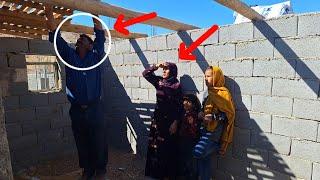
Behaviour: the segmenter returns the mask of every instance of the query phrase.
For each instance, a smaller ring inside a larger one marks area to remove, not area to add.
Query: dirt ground
[[[21,171],[15,176],[15,180],[74,180],[81,176],[81,170],[78,166],[78,160],[76,155],[70,155],[72,156],[58,158],[54,160],[43,163],[29,168],[25,170]],[[144,160],[138,156],[133,154],[129,152],[120,151],[109,147],[109,160],[108,164],[107,171],[108,180],[125,180],[136,179],[140,180],[144,179]]]

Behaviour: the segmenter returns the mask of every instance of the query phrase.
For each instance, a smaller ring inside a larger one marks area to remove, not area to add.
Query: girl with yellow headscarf
[[[202,133],[200,139],[198,143],[194,149],[194,156],[199,159],[199,166],[198,168],[200,176],[202,180],[207,180],[211,178],[211,154],[216,151],[218,151],[220,155],[224,155],[226,152],[228,144],[232,143],[234,125],[235,113],[235,109],[232,97],[229,91],[225,86],[225,79],[222,71],[219,67],[215,66],[210,66],[205,73],[205,78],[206,84],[208,88],[208,96],[203,103],[203,111],[200,117],[203,121],[203,125],[201,128]]]

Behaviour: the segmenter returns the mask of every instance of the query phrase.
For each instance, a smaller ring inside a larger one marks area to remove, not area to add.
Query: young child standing
[[[188,95],[184,95],[183,99],[184,115],[181,121],[179,131],[179,146],[178,150],[179,162],[179,176],[184,179],[188,180],[192,180],[197,179],[197,168],[195,159],[193,157],[193,149],[197,142],[199,137],[199,131],[200,123],[198,119],[198,114],[201,108],[201,104],[196,95],[190,94],[186,94]]]
[[[226,152],[228,145],[232,142],[235,114],[235,110],[233,102],[232,97],[229,91],[225,86],[225,81],[224,76],[222,71],[219,67],[215,66],[210,66],[205,73],[205,81],[208,88],[208,97],[204,100],[203,105],[203,109],[201,113],[199,113],[199,117],[202,121],[201,134],[199,141],[195,147],[193,153],[194,157],[198,159],[198,169],[201,180],[210,180],[212,176],[211,161],[211,155],[218,152],[222,157]]]

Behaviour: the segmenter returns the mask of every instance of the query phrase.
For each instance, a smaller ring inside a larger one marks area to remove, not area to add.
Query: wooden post
[[[45,0],[32,0],[34,1],[48,4],[62,6],[67,8],[74,9],[94,14],[102,15],[110,17],[117,18],[119,14],[123,14],[125,17],[125,19],[129,19],[143,15],[144,13],[137,12],[123,8],[112,5],[94,0],[49,0],[51,1]],[[161,27],[177,31],[182,31],[194,29],[197,29],[198,27],[182,23],[176,21],[161,17],[156,17],[156,18],[143,22],[143,24],[147,24]]]
[[[244,3],[238,0],[214,0],[217,2],[237,12],[247,18],[251,20],[263,20],[264,18],[263,16],[258,13],[254,10]]]
[[[13,180],[13,175],[12,171],[10,154],[9,147],[8,143],[6,130],[5,126],[4,113],[2,100],[2,96],[1,87],[0,90],[0,179],[3,180]]]

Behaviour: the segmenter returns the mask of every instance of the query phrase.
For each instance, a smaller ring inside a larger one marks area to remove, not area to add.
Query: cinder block
[[[26,107],[43,106],[48,105],[48,94],[28,94],[30,95],[26,95],[20,96],[20,107]]]
[[[8,89],[8,94],[6,95],[13,95],[11,96],[19,95],[23,95],[28,93],[28,86],[27,82],[16,82],[9,84]]]
[[[320,162],[320,152],[319,154],[320,148],[320,143],[309,141],[302,140],[298,140],[294,139],[292,142],[291,153],[292,156],[295,157],[314,162]]]
[[[259,132],[254,132],[252,135],[251,142],[253,146],[259,148],[268,150],[276,152],[282,154],[288,155],[290,152],[291,142],[291,138],[284,136],[267,133]]]
[[[236,45],[234,44],[220,44],[216,45],[209,45],[205,46],[205,57],[207,60],[216,61],[220,61],[225,60],[234,59],[236,55]]]
[[[292,60],[279,59],[275,60],[254,60],[253,76],[260,76],[271,77],[290,78],[294,78],[296,71],[295,73],[296,64],[296,60]]]
[[[115,43],[113,41],[111,44],[110,51],[109,55],[115,55],[116,53]],[[107,53],[108,44],[107,41],[104,45],[105,49],[104,47],[105,53]]]
[[[293,175],[294,176],[290,176],[286,174],[281,173],[277,171],[272,170],[268,167],[262,167],[259,165],[251,165],[251,170],[249,174],[248,172],[247,179],[271,179],[278,180],[291,179],[295,179],[297,178]]]
[[[130,39],[129,41],[131,45],[130,50],[132,51],[130,52],[137,53],[142,51],[146,51],[147,49],[147,43],[146,38],[139,38],[137,39]]]
[[[132,70],[130,65],[122,65],[116,68],[114,68],[115,71],[118,76],[132,76]]]
[[[250,77],[244,78],[240,77],[242,78],[235,78],[236,83],[237,83],[240,88],[240,90],[239,92],[237,88],[236,93],[240,93],[243,95],[271,95],[272,78],[260,77]]]
[[[267,164],[269,159],[268,154],[269,154],[267,150],[255,148],[256,147],[249,147],[251,148],[247,148],[245,152],[245,157],[246,161],[250,162],[250,164],[254,166],[267,167]],[[238,150],[234,151],[237,152],[237,151]]]
[[[131,54],[124,54],[124,64],[126,65],[141,64],[141,61],[138,55],[139,54],[133,53]]]
[[[21,124],[17,123],[13,123],[15,124],[6,124],[6,128],[8,139],[10,140],[14,138],[22,136],[22,128]]]
[[[57,118],[59,119],[55,119],[51,120],[50,124],[50,128],[53,129],[58,129],[67,127],[71,127],[71,120],[68,118]]]
[[[130,51],[130,45],[131,47],[129,40],[118,40],[120,41],[115,41],[115,47],[116,51],[115,49],[116,54],[127,53],[131,52]]]
[[[185,63],[178,63],[176,64],[178,69],[178,77],[180,77],[184,75],[189,75],[191,72],[191,65],[192,63],[187,62]]]
[[[51,119],[58,118],[59,116],[59,114],[58,107],[54,105],[55,106],[46,106],[36,107],[36,117],[38,120],[43,119]]]
[[[143,65],[133,65],[132,67],[131,65],[132,71],[132,76],[134,76],[141,77],[142,75],[142,73],[145,69]]]
[[[159,36],[149,37],[147,39],[147,49],[153,51],[159,50],[163,50],[167,49],[166,36],[161,35],[163,36]]]
[[[157,64],[158,59],[157,54],[157,52],[155,51],[143,51],[145,52],[141,52],[138,54],[142,57],[146,57],[145,58],[146,63],[151,64]]]
[[[10,150],[12,151],[16,150],[27,149],[33,147],[37,145],[37,136],[35,134],[31,134],[29,135],[23,136],[11,139],[9,142]]]
[[[307,99],[317,99],[318,97],[319,88],[320,82],[315,80],[298,80],[278,79],[273,79],[272,95],[289,97]]]
[[[271,132],[271,116],[270,114],[258,113],[250,113],[246,111],[237,111],[236,114],[236,118],[235,122],[236,126],[241,128],[250,129],[255,132]]]
[[[219,31],[218,29],[217,31],[208,38],[202,43],[201,44],[201,45],[205,45],[218,43]],[[209,28],[204,28],[206,29],[201,29],[193,30],[189,33],[191,33],[191,37],[193,41],[195,41],[206,32],[207,32]]]
[[[320,44],[320,37],[306,37],[304,38],[297,38],[299,39],[293,38],[287,38],[285,39],[279,38],[275,40],[275,44],[274,57],[279,58],[286,58],[286,59],[290,58],[294,59],[307,58],[312,58],[319,57],[320,55],[320,50],[319,52]]]
[[[158,63],[163,62],[167,62],[178,63],[178,50],[165,50],[163,51],[158,51]]]
[[[298,17],[294,15],[286,15],[281,17],[274,19],[263,21],[258,21],[254,23],[254,38],[265,38],[270,39],[280,37],[285,37],[296,36],[298,31],[297,29]]]
[[[306,14],[303,14],[298,16],[298,36],[318,35],[320,34],[320,30],[319,32],[320,27],[319,23],[318,23],[320,19],[320,14],[318,13],[310,13]]]
[[[292,112],[292,109],[293,99],[288,98],[284,97],[273,97],[267,96],[253,95],[252,98],[252,110],[256,112],[261,112],[274,114],[279,115],[284,115],[291,116]]]
[[[67,95],[65,93],[61,92],[56,92],[58,93],[50,93],[48,94],[49,102],[50,105],[60,104],[64,104],[64,103],[68,102]]]
[[[320,164],[318,163],[313,163],[312,178],[312,180],[315,180],[320,179]]]
[[[141,88],[152,89],[155,87],[143,77],[140,77],[140,86]]]
[[[6,123],[8,123],[25,122],[30,121],[35,119],[35,109],[33,108],[29,108],[27,109],[21,109],[13,110],[9,110],[5,112],[5,119]]]
[[[233,94],[234,105],[235,103],[236,110],[242,110],[247,111],[252,109],[252,100],[251,96],[247,95],[242,95],[242,96],[239,94],[235,94],[234,96]]]
[[[274,170],[286,174],[290,176],[295,176],[296,178],[309,179],[311,178],[312,166],[312,162],[301,159],[288,156],[270,152],[269,157],[268,167],[269,167]]]
[[[8,66],[8,59],[6,54],[0,54],[0,68],[7,68]]]
[[[16,54],[8,53],[8,59],[9,67],[18,68],[26,68],[26,59],[25,55],[21,54]]]
[[[0,40],[0,53],[3,52],[11,52],[15,53],[24,52],[24,53],[28,52],[28,40],[26,39],[19,38],[5,37],[1,37]]]
[[[149,100],[154,101],[155,103],[156,99],[156,90],[154,89],[149,89],[148,96],[149,94]]]
[[[209,66],[210,65],[206,62],[191,62],[191,71],[190,76],[195,77],[204,77],[205,72],[206,70]]]
[[[307,119],[320,120],[320,113],[319,115],[320,109],[320,101],[310,100],[295,99],[293,105],[293,116],[300,118]]]
[[[3,105],[5,110],[7,110],[18,109],[19,107],[19,96],[7,96],[9,97],[4,97],[3,100]]]
[[[149,100],[149,98],[148,91],[149,93],[148,89],[141,89],[140,87],[139,92],[139,100]]]
[[[254,40],[256,41],[251,41],[239,43],[236,46],[236,58],[268,58],[273,57],[273,50],[274,48],[273,43],[267,40]]]
[[[318,124],[316,121],[297,119],[293,119],[282,117],[273,116],[272,121],[272,132],[276,134],[293,137],[301,139],[316,141]]]
[[[167,45],[169,49],[178,49],[180,45],[180,43],[184,42],[183,41],[177,33],[174,33],[167,35]]]
[[[224,73],[224,75],[229,76],[237,76],[246,77],[250,77],[252,76],[253,68],[253,60],[245,60],[241,61],[237,60],[233,60],[235,61],[219,62],[220,69],[221,68]]]
[[[296,76],[298,77],[312,79],[316,80],[320,79],[320,60],[297,60],[296,71]]]
[[[10,75],[9,79],[8,79],[10,83],[21,82],[27,82],[28,80],[27,69],[25,68],[17,68],[13,69],[10,69],[11,74]]]
[[[242,23],[240,24],[224,26],[221,26],[219,30],[219,42],[223,42],[238,41],[242,41],[246,40],[253,39],[253,24],[251,23]]]
[[[140,84],[139,79],[139,77],[127,77],[127,79],[126,77],[124,81],[125,83],[125,87],[128,88],[139,88]]]
[[[113,66],[118,66],[123,64],[124,63],[124,59],[123,54],[119,54],[115,55],[110,55],[108,56],[111,64]]]
[[[38,135],[38,143],[40,144],[44,144],[52,142],[58,142],[62,140],[63,136],[63,129],[55,129],[57,130],[52,130],[44,132],[40,132]]]
[[[250,170],[249,163],[244,161],[241,161],[237,159],[231,158],[219,158],[218,161],[218,169],[230,173],[234,175],[242,176],[246,177]],[[236,167],[238,168],[235,168]]]
[[[56,52],[55,52],[53,43],[50,42],[46,40],[42,40],[30,39],[32,40],[28,40],[29,44],[29,52],[33,54],[37,54],[50,55],[56,55]]]

